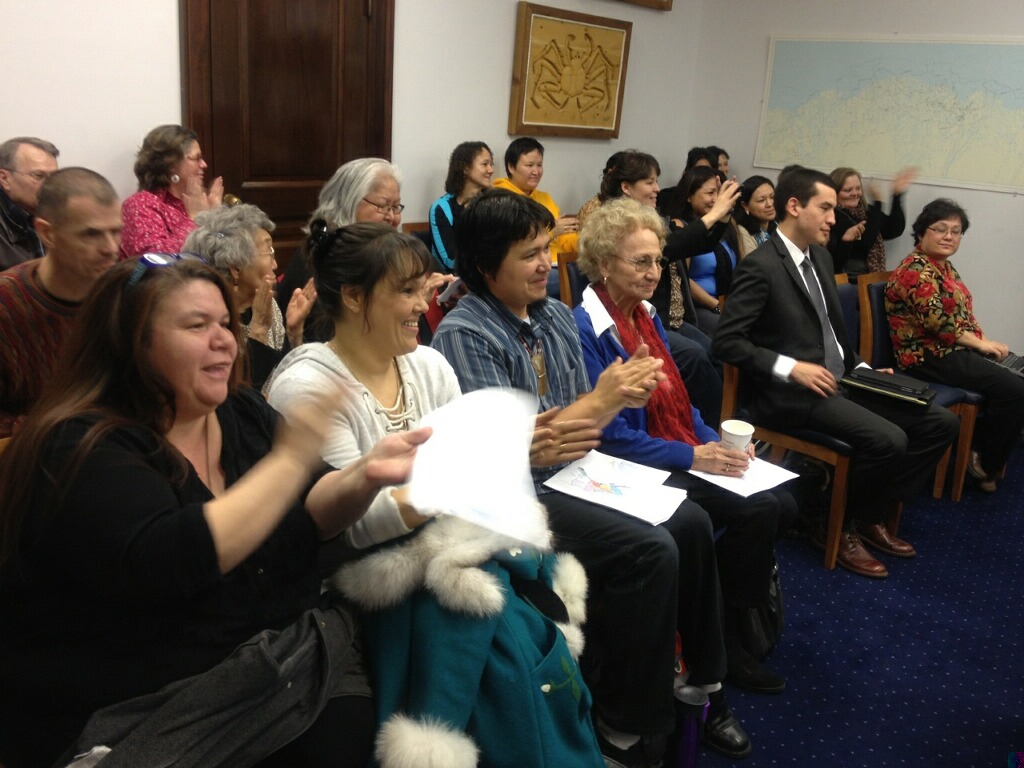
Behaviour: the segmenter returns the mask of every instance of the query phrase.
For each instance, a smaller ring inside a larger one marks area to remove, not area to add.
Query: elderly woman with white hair
[[[247,344],[245,352],[251,383],[260,389],[271,372],[287,351],[301,344],[303,326],[315,298],[315,291],[310,280],[303,289],[292,292],[284,315],[274,299],[276,261],[271,232],[276,226],[260,208],[249,204],[240,204],[233,207],[222,207],[197,215],[197,227],[186,239],[183,250],[200,256],[219,271],[233,291],[235,310],[239,317]]]
[[[371,157],[352,160],[339,167],[320,192],[318,205],[309,218],[310,224],[320,218],[331,230],[359,222],[373,222],[384,223],[397,229],[400,225],[404,206],[401,202],[401,173],[395,165],[384,159]],[[284,310],[283,301],[297,288],[302,288],[312,276],[311,259],[306,241],[294,255],[286,270],[280,287],[279,302]],[[315,304],[305,323],[304,337],[306,341],[327,341],[333,329],[333,324]]]
[[[752,453],[728,448],[692,405],[685,385],[671,361],[665,330],[650,300],[661,277],[666,227],[657,211],[625,197],[607,202],[591,214],[580,238],[579,266],[591,281],[574,313],[587,370],[592,383],[614,359],[627,359],[642,345],[648,346],[650,355],[664,360],[668,381],[660,385],[644,408],[625,409],[603,429],[601,450],[608,454],[672,472],[666,484],[686,489],[688,501],[703,508],[716,529],[726,529],[715,544],[724,611],[724,647],[705,648],[701,658],[692,649],[707,646],[710,628],[687,625],[687,615],[679,616],[684,655],[693,676],[691,683],[705,685],[711,696],[712,705],[703,739],[710,747],[736,758],[750,750],[744,735],[732,725],[706,658],[725,654],[727,680],[754,692],[775,693],[784,690],[785,680],[758,662],[763,650],[750,644],[758,612],[767,608],[774,555],[774,542],[780,515],[795,515],[795,501],[784,487],[745,498],[693,475],[688,470],[734,477],[742,474],[754,459]],[[680,584],[681,594],[694,586]]]

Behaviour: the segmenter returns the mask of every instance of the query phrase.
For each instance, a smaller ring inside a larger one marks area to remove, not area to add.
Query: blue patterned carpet
[[[1024,451],[1017,449],[998,492],[990,496],[976,490],[970,480],[961,503],[921,498],[903,515],[900,534],[917,547],[916,559],[883,558],[891,576],[877,582],[839,569],[829,573],[821,567],[821,554],[804,541],[784,539],[777,546],[787,611],[787,627],[768,664],[788,680],[787,692],[779,696],[753,695],[727,685],[728,699],[753,739],[754,753],[744,761],[731,761],[705,749],[699,763],[702,768],[725,766],[838,766],[842,768],[896,766],[1007,766],[1008,752],[1024,751],[1024,488]]]

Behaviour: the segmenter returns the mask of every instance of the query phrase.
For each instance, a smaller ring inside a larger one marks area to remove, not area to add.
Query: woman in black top
[[[380,486],[403,481],[422,431],[391,436],[361,461],[341,471],[327,471],[318,454],[341,392],[329,392],[290,411],[283,423],[257,393],[238,388],[238,325],[228,288],[216,271],[197,260],[156,261],[146,258],[116,265],[102,277],[82,307],[79,324],[47,392],[8,447],[0,467],[0,760],[8,768],[45,765],[101,742],[119,751],[120,738],[74,743],[93,712],[127,701],[107,719],[130,724],[117,733],[128,737],[168,716],[153,704],[171,686],[208,684],[207,695],[189,700],[190,727],[172,727],[175,738],[144,740],[139,746],[169,754],[180,735],[182,752],[196,765],[253,764],[292,741],[286,765],[328,765],[342,754],[370,755],[373,715],[351,614],[341,605],[321,599],[317,547],[360,517]],[[247,647],[275,647],[270,629],[291,637],[308,628],[314,654],[242,669]],[[302,709],[276,710],[303,682],[324,681]],[[154,753],[132,753],[137,764],[156,764]],[[329,636],[333,654],[318,652]]]
[[[854,279],[857,275],[886,270],[884,241],[896,238],[903,234],[906,225],[901,196],[917,176],[916,169],[902,169],[893,180],[890,210],[888,215],[882,211],[881,191],[874,184],[868,185],[873,202],[869,204],[864,194],[861,176],[854,168],[840,167],[830,173],[837,192],[836,222],[830,232],[828,248],[832,255],[836,274],[846,272]]]

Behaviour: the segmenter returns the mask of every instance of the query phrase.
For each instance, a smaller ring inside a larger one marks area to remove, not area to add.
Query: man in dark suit
[[[832,435],[853,445],[847,513],[838,559],[841,566],[861,575],[878,578],[889,575],[884,565],[867,552],[864,545],[887,554],[910,558],[916,553],[910,544],[889,534],[882,522],[897,502],[907,501],[917,494],[958,429],[958,419],[944,408],[907,404],[895,399],[840,387],[838,380],[862,362],[846,336],[830,255],[824,247],[835,218],[836,192],[828,175],[796,166],[781,173],[775,196],[782,217],[775,235],[738,264],[714,342],[714,355],[743,370],[745,402],[756,422],[779,429],[809,428]]]

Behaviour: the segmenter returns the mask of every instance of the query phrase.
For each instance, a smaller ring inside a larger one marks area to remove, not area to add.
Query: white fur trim
[[[348,597],[362,607],[369,610],[379,610],[397,605],[416,590],[423,580],[426,563],[419,555],[416,548],[407,544],[374,553],[339,569],[329,581],[330,586],[341,591]]]
[[[375,756],[383,768],[476,768],[479,752],[473,741],[463,733],[455,730],[438,720],[421,721],[396,713],[381,728],[376,739]]]
[[[571,623],[578,626],[584,624],[586,620],[586,602],[588,587],[586,572],[581,563],[571,554],[564,552],[558,552],[558,560],[552,573],[552,588],[566,606],[569,617]]]
[[[585,644],[585,638],[582,629],[578,626],[570,624],[556,623],[565,638],[567,647],[571,655],[578,661],[584,650]]]

